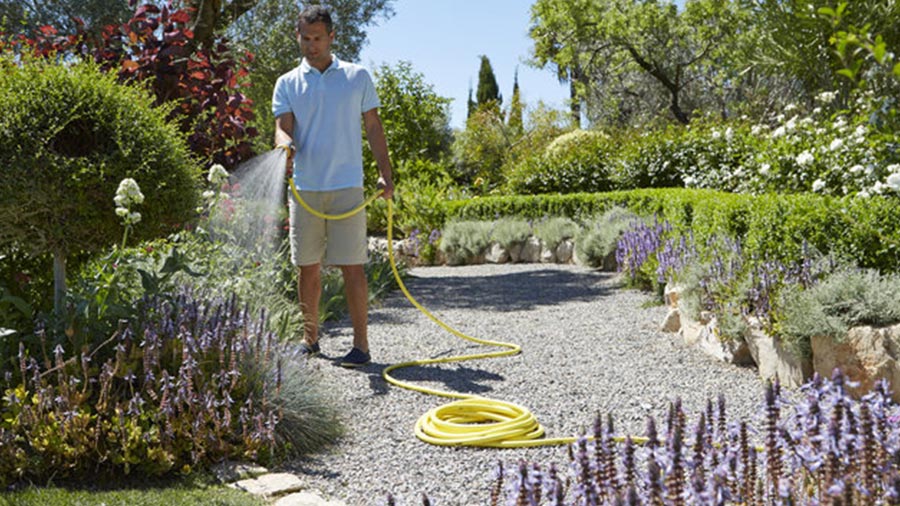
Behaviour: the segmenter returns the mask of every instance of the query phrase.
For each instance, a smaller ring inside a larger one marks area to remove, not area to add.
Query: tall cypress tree
[[[487,56],[482,55],[476,94],[477,104],[479,108],[490,107],[496,107],[498,110],[502,102],[502,97],[499,92],[499,88],[491,65]],[[488,105],[492,103],[493,101],[493,105]]]
[[[520,135],[523,131],[523,105],[521,101],[520,90],[518,82],[518,68],[517,66],[514,77],[514,83],[508,118],[508,127],[515,133]]]
[[[470,82],[468,91],[467,108],[467,119],[471,117],[476,108],[477,105],[475,101],[473,101],[472,96],[473,90],[471,84],[471,80]]]

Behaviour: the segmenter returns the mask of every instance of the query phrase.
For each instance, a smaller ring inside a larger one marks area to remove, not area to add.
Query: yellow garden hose
[[[419,359],[387,366],[381,373],[385,381],[402,388],[433,395],[460,399],[430,410],[416,421],[415,434],[421,440],[436,445],[494,447],[508,448],[568,444],[577,441],[576,437],[541,438],[544,434],[544,428],[527,408],[509,402],[478,396],[422,387],[396,379],[389,373],[401,368],[515,355],[521,352],[521,348],[515,344],[476,338],[452,328],[423,307],[410,293],[401,279],[394,256],[392,239],[393,215],[392,201],[387,199],[387,232],[389,261],[396,280],[402,292],[413,305],[439,326],[457,337],[480,344],[505,348],[505,350],[432,359]],[[328,215],[312,208],[301,198],[291,177],[289,184],[294,197],[301,206],[316,217],[329,220],[340,220],[358,213],[382,193],[381,189],[355,209],[342,214]],[[635,443],[645,442],[646,438],[632,437]]]

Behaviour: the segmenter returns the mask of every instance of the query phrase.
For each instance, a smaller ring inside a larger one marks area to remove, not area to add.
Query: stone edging
[[[346,506],[345,502],[333,500],[329,501],[312,491],[303,489],[307,488],[298,476],[288,473],[270,473],[266,468],[252,464],[229,462],[224,462],[214,466],[212,470],[214,474],[220,481],[228,486],[263,498],[270,501],[275,506]]]
[[[869,392],[879,379],[889,380],[894,401],[900,402],[900,324],[884,327],[859,326],[851,328],[845,338],[837,340],[819,335],[811,339],[812,357],[802,357],[785,346],[779,338],[767,334],[758,320],[748,317],[749,331],[739,339],[721,340],[719,336],[715,314],[702,313],[700,322],[691,320],[682,309],[679,287],[666,285],[665,300],[669,310],[660,330],[667,332],[678,332],[687,345],[696,347],[718,360],[736,364],[755,365],[761,378],[767,380],[779,379],[782,384],[791,387],[799,387],[816,373],[830,379],[833,370],[838,367],[851,382],[858,382],[859,386],[848,386],[848,392],[857,397]]]
[[[529,238],[508,248],[493,241],[483,254],[460,261],[450,262],[443,252],[437,251],[434,265],[468,265],[489,263],[493,264],[514,263],[546,263],[569,264],[583,264],[576,253],[575,242],[571,239],[562,240],[555,248],[547,248],[543,241],[535,236]],[[395,240],[393,245],[395,257],[414,265],[420,263],[415,255],[413,243],[410,239]],[[387,252],[387,239],[382,237],[369,237],[369,250]],[[611,254],[602,261],[601,269],[605,271],[616,271],[615,255]]]

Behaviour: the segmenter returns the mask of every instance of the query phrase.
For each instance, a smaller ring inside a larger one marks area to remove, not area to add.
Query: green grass
[[[268,504],[261,499],[244,492],[225,487],[208,476],[194,476],[167,480],[141,479],[118,480],[98,478],[84,482],[44,487],[30,486],[17,491],[0,493],[0,505],[5,506],[202,506],[260,506]]]

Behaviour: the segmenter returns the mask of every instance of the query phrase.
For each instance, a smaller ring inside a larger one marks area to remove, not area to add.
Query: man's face
[[[331,64],[331,56],[330,47],[334,39],[334,32],[328,33],[326,24],[322,22],[317,22],[313,23],[300,23],[298,38],[302,54],[308,61],[311,66],[316,67],[326,67]]]

